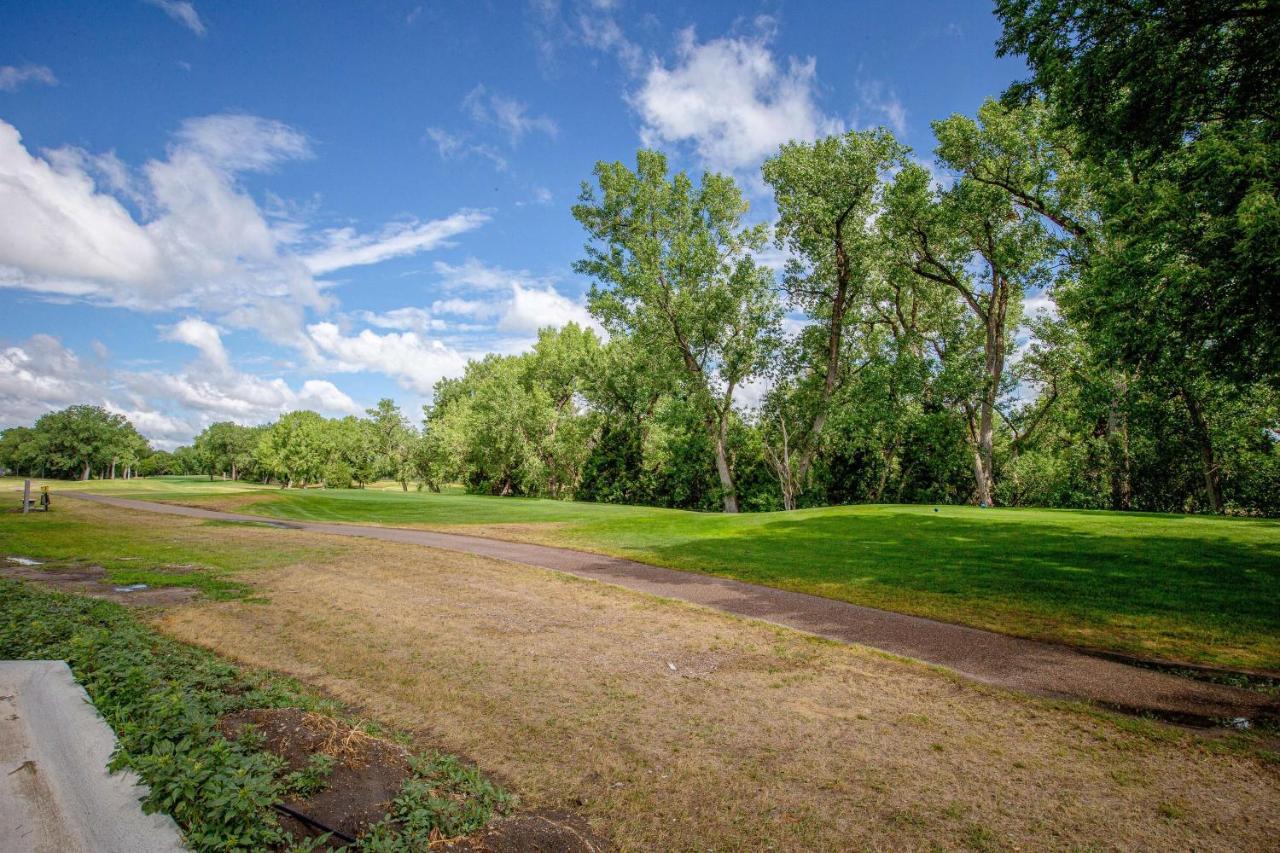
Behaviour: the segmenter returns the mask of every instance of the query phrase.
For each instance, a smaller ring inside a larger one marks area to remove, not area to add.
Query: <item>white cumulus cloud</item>
[[[333,360],[331,367],[339,372],[378,372],[392,377],[405,387],[425,396],[430,395],[433,387],[440,379],[461,375],[469,357],[479,357],[478,353],[463,353],[437,340],[432,340],[414,331],[379,333],[366,329],[354,335],[344,335],[336,324],[324,322],[309,326],[308,331],[318,350]]]
[[[641,136],[647,146],[678,142],[692,145],[705,164],[712,169],[731,171],[751,169],[785,142],[797,139],[811,139],[841,130],[841,122],[824,114],[816,100],[816,62],[813,58],[780,60],[775,57],[766,36],[719,38],[700,44],[692,27],[679,33],[675,61],[670,67],[655,59],[629,100],[643,121]]]
[[[581,326],[593,328],[603,334],[603,329],[588,312],[584,304],[566,297],[550,287],[544,288],[526,287],[515,281],[512,285],[511,299],[499,322],[499,329],[512,332],[536,333],[540,329],[546,327],[560,327],[574,321]]]
[[[305,349],[309,344],[303,328],[309,312],[325,313],[334,305],[316,276],[449,245],[449,238],[481,226],[489,215],[467,209],[437,220],[396,222],[367,234],[348,228],[320,231],[273,211],[264,211],[240,183],[241,173],[268,171],[288,161],[313,156],[306,135],[278,122],[241,114],[224,114],[188,120],[179,128],[165,158],[148,161],[135,172],[112,154],[94,155],[70,147],[37,155],[26,149],[17,128],[0,120],[0,286],[142,311],[174,311],[210,314],[231,327],[256,329],[274,342]]]

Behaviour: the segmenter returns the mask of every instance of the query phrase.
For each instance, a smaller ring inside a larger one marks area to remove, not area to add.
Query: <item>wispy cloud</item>
[[[317,275],[347,268],[378,263],[382,261],[433,249],[450,244],[450,238],[478,228],[489,220],[489,215],[481,211],[465,210],[442,219],[421,222],[392,223],[373,234],[358,234],[352,228],[330,229],[324,233],[325,248],[305,257],[307,268]]]
[[[0,66],[0,91],[13,92],[26,83],[38,83],[46,85],[57,85],[59,81],[52,71],[46,66],[30,64],[19,66]]]
[[[880,81],[865,81],[858,86],[860,103],[859,116],[861,124],[870,126],[882,124],[900,136],[906,132],[907,110],[895,93]],[[865,119],[871,117],[870,121]]]
[[[146,0],[146,2],[162,10],[170,17],[192,31],[196,36],[203,37],[206,33],[206,28],[193,3],[188,0]]]
[[[441,159],[450,160],[473,156],[488,160],[500,172],[506,171],[509,165],[507,159],[492,146],[481,143],[473,143],[466,137],[438,127],[428,127],[424,133],[423,140],[434,144]]]
[[[549,117],[529,114],[528,105],[520,101],[488,90],[484,85],[480,83],[463,100],[462,105],[465,112],[478,123],[495,126],[505,134],[512,145],[517,145],[525,135],[532,132],[541,133],[553,139],[558,135],[558,125]]]

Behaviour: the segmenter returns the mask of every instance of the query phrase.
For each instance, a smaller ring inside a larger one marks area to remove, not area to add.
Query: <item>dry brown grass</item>
[[[1280,773],[1274,765],[1216,749],[1214,741],[1166,727],[1116,720],[990,689],[869,651],[813,640],[805,635],[538,569],[429,549],[369,541],[360,543],[359,562],[341,559],[243,575],[270,603],[201,603],[166,612],[159,621],[166,631],[246,662],[287,672],[357,705],[384,723],[409,728],[436,746],[469,756],[515,789],[529,806],[576,808],[625,849],[1219,849],[1269,849],[1280,835]],[[243,529],[234,547],[255,536],[266,542],[279,531]],[[351,542],[334,540],[335,554],[349,553]],[[171,524],[156,518],[157,536]]]

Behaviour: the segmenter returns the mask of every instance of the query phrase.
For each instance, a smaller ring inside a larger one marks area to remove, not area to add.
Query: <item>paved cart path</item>
[[[1071,648],[699,573],[668,569],[634,561],[561,548],[425,530],[355,524],[298,521],[84,493],[66,493],[62,495],[128,509],[206,519],[253,522],[332,535],[353,536],[446,549],[550,569],[769,622],[845,642],[861,644],[950,669],[981,682],[1051,697],[1092,700],[1116,708],[1167,715],[1228,720],[1278,714],[1280,705],[1276,700],[1255,692],[1178,677],[1101,658]]]

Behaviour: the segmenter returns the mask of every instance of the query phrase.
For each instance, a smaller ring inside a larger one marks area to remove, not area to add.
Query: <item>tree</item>
[[[341,419],[328,421],[328,427],[336,471],[341,474],[337,479],[344,477],[362,488],[367,484],[376,480],[382,468],[382,458],[376,425],[373,421],[353,416],[347,416]],[[336,484],[326,475],[326,485],[332,487]]]
[[[712,444],[725,512],[738,512],[739,505],[728,448],[728,431],[735,389],[763,371],[781,318],[769,271],[756,265],[750,253],[764,246],[764,227],[743,227],[747,204],[731,177],[707,173],[696,187],[683,171],[669,177],[666,158],[658,152],[641,150],[634,173],[620,162],[596,164],[599,193],[586,183],[572,213],[590,235],[585,258],[575,264],[575,271],[593,278],[589,307],[612,334],[633,336],[650,357],[652,370],[671,370],[681,377],[682,389],[697,410]]]
[[[167,475],[181,473],[176,468],[174,454],[163,450],[157,450],[147,455],[139,461],[137,470],[139,475],[143,477]]]
[[[1074,307],[1097,346],[1135,370],[1147,368],[1170,352],[1199,372],[1247,384],[1258,378],[1280,384],[1280,172],[1280,7],[1268,0],[1201,0],[1193,3],[1162,0],[998,0],[997,12],[1004,24],[999,53],[1025,55],[1033,77],[1009,91],[1009,101],[1043,93],[1059,127],[1072,130],[1082,156],[1092,164],[1106,238],[1084,277]]]
[[[592,410],[598,414],[600,427],[582,471],[574,499],[615,503],[650,503],[655,501],[646,462],[646,450],[650,447],[657,413],[662,401],[672,395],[678,387],[670,372],[654,370],[645,352],[629,337],[615,336],[604,345],[585,379],[583,392]]]
[[[934,124],[940,162],[962,174],[949,189],[932,190],[930,173],[915,164],[902,169],[889,192],[889,210],[883,221],[886,235],[900,250],[903,264],[922,279],[955,294],[977,322],[981,353],[980,381],[973,396],[963,402],[974,452],[973,465],[978,503],[990,506],[995,493],[994,446],[1000,399],[1010,391],[1005,365],[1013,344],[1012,331],[1020,321],[1020,304],[1025,293],[1046,288],[1053,281],[1054,261],[1063,253],[1063,235],[1049,227],[1050,216],[1023,195],[989,179],[1039,162],[1054,150],[1043,139],[1042,126],[1033,120],[1011,120],[1006,109],[990,101],[980,109],[977,121],[959,115]],[[1042,198],[1060,196],[1052,182],[1062,168],[1045,165],[1034,167],[1045,188],[1037,195]]]
[[[403,491],[408,491],[408,481],[414,477],[415,444],[418,437],[393,400],[385,398],[379,401],[376,407],[368,409],[366,413],[371,420],[375,443],[380,459],[380,467],[385,474],[400,483]]]
[[[35,432],[32,428],[16,426],[0,430],[0,469],[7,474],[22,474],[33,475],[35,465],[38,461],[36,454]]]
[[[88,480],[95,468],[101,470],[108,469],[124,449],[133,445],[137,433],[122,415],[112,413],[99,406],[75,405],[60,411],[44,415],[36,421],[34,428],[38,445],[36,453],[40,459],[42,469],[55,476],[77,476],[82,480]]]
[[[870,296],[870,283],[881,267],[882,245],[870,225],[880,213],[885,179],[905,162],[907,151],[884,128],[829,137],[812,143],[790,142],[763,165],[764,179],[773,189],[778,212],[775,242],[791,254],[783,282],[793,306],[813,318],[821,327],[801,336],[801,376],[786,375],[788,405],[776,405],[768,422],[777,426],[778,441],[766,445],[771,465],[779,477],[786,509],[792,509],[819,448],[819,438],[830,415],[832,400],[848,372],[845,335],[851,312],[856,320]]]
[[[253,465],[253,451],[260,437],[255,429],[225,421],[215,423],[206,428],[195,440],[194,451],[201,460],[204,469],[212,480],[215,474],[229,476],[233,480],[239,480],[245,469]]]
[[[501,495],[519,494],[565,497],[574,491],[593,443],[596,419],[586,411],[582,391],[599,357],[599,343],[594,333],[571,322],[559,330],[542,329],[532,351],[519,356],[491,356],[469,363],[462,378],[443,381],[436,386],[434,404],[426,410],[426,431],[421,465],[438,479],[450,456],[454,461],[451,467],[471,490]]]
[[[260,436],[255,455],[256,463],[280,480],[283,487],[291,488],[320,480],[331,450],[326,432],[325,419],[313,411],[296,411],[284,415]]]

